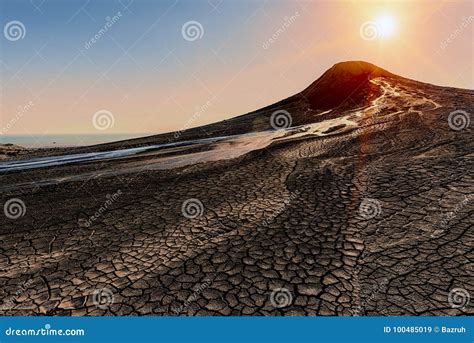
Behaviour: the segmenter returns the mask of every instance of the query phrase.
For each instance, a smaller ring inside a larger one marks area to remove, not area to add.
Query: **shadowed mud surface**
[[[15,197],[25,204],[23,215],[15,219],[2,216],[0,230],[0,313],[10,315],[461,315],[473,314],[471,303],[453,307],[453,288],[474,295],[474,228],[473,138],[472,124],[457,131],[447,117],[455,110],[474,112],[474,91],[436,87],[378,72],[353,87],[343,100],[327,99],[320,106],[306,92],[263,110],[234,119],[228,131],[221,122],[205,129],[211,140],[125,153],[51,167],[7,169],[15,163],[29,163],[25,157],[0,163],[0,188],[2,204]],[[58,159],[53,156],[116,150],[169,142],[171,135],[86,148],[34,152],[29,158]],[[271,130],[270,115],[276,108],[290,113],[294,126],[283,130]],[[199,134],[197,130],[183,133],[181,140],[195,140]]]

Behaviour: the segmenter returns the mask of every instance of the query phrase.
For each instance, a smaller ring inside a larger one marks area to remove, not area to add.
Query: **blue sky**
[[[2,134],[125,133],[160,133],[214,122],[258,109],[302,90],[334,64],[344,60],[366,60],[404,76],[427,82],[464,88],[473,88],[474,83],[472,70],[474,17],[473,4],[468,1],[429,2],[313,1],[196,0],[192,1],[112,0],[0,0],[0,23],[4,29],[11,21],[20,21],[25,27],[24,39],[10,40],[4,34],[0,39],[1,115]],[[397,26],[393,37],[371,41],[360,38],[360,27],[366,22],[374,20],[382,14],[393,16]],[[114,126],[98,133],[91,121],[94,113],[105,109],[114,115]],[[191,41],[184,39],[182,29],[188,21],[197,21],[202,27],[201,37]],[[120,11],[120,18],[89,49],[84,46]],[[446,43],[454,31],[455,38]],[[31,103],[27,110],[18,111]]]

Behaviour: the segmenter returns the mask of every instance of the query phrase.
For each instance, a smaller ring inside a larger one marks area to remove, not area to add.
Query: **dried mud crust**
[[[395,97],[387,103],[398,108],[381,113],[364,112],[363,127],[345,134],[274,145],[233,160],[206,163],[179,169],[94,178],[2,193],[2,203],[11,198],[20,198],[26,205],[26,215],[14,220],[3,217],[0,229],[0,278],[1,292],[0,313],[6,315],[405,315],[473,315],[472,305],[453,309],[447,297],[454,287],[474,295],[473,212],[473,145],[471,127],[459,132],[448,129],[447,114],[461,105],[473,108],[472,93],[461,96],[434,93],[431,97],[444,106],[434,109],[430,103],[422,102],[415,107]],[[47,169],[3,175],[11,183],[46,176]],[[183,202],[197,198],[202,205],[201,215],[194,218],[183,215]],[[359,210],[365,199],[377,200],[376,216],[369,217]],[[288,301],[282,307],[276,306],[271,295],[278,289],[285,289]],[[99,306],[93,293],[104,289],[112,300]],[[120,195],[87,226],[86,222],[118,191]]]

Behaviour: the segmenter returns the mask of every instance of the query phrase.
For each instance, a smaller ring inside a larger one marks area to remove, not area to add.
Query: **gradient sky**
[[[474,2],[470,1],[229,1],[209,0],[195,1],[107,0],[0,0],[0,22],[2,30],[9,21],[20,21],[26,30],[25,38],[14,41],[7,40],[4,33],[0,38],[0,73],[1,87],[0,128],[4,134],[160,133],[210,123],[252,111],[287,97],[305,88],[335,63],[346,60],[366,60],[402,76],[439,85],[474,89]],[[396,26],[392,36],[366,40],[359,31],[364,23],[376,20],[382,15],[391,16]],[[202,38],[190,42],[182,37],[182,25],[191,20],[198,21],[203,27]],[[91,118],[99,110],[111,111],[115,125],[103,131],[96,130]],[[86,49],[85,45],[118,11],[122,15],[99,40]]]

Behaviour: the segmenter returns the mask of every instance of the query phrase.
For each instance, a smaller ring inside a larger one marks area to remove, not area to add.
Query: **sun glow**
[[[392,16],[385,15],[378,17],[375,21],[375,23],[378,31],[379,37],[384,38],[386,38],[392,35],[395,31],[396,26],[394,18]]]

